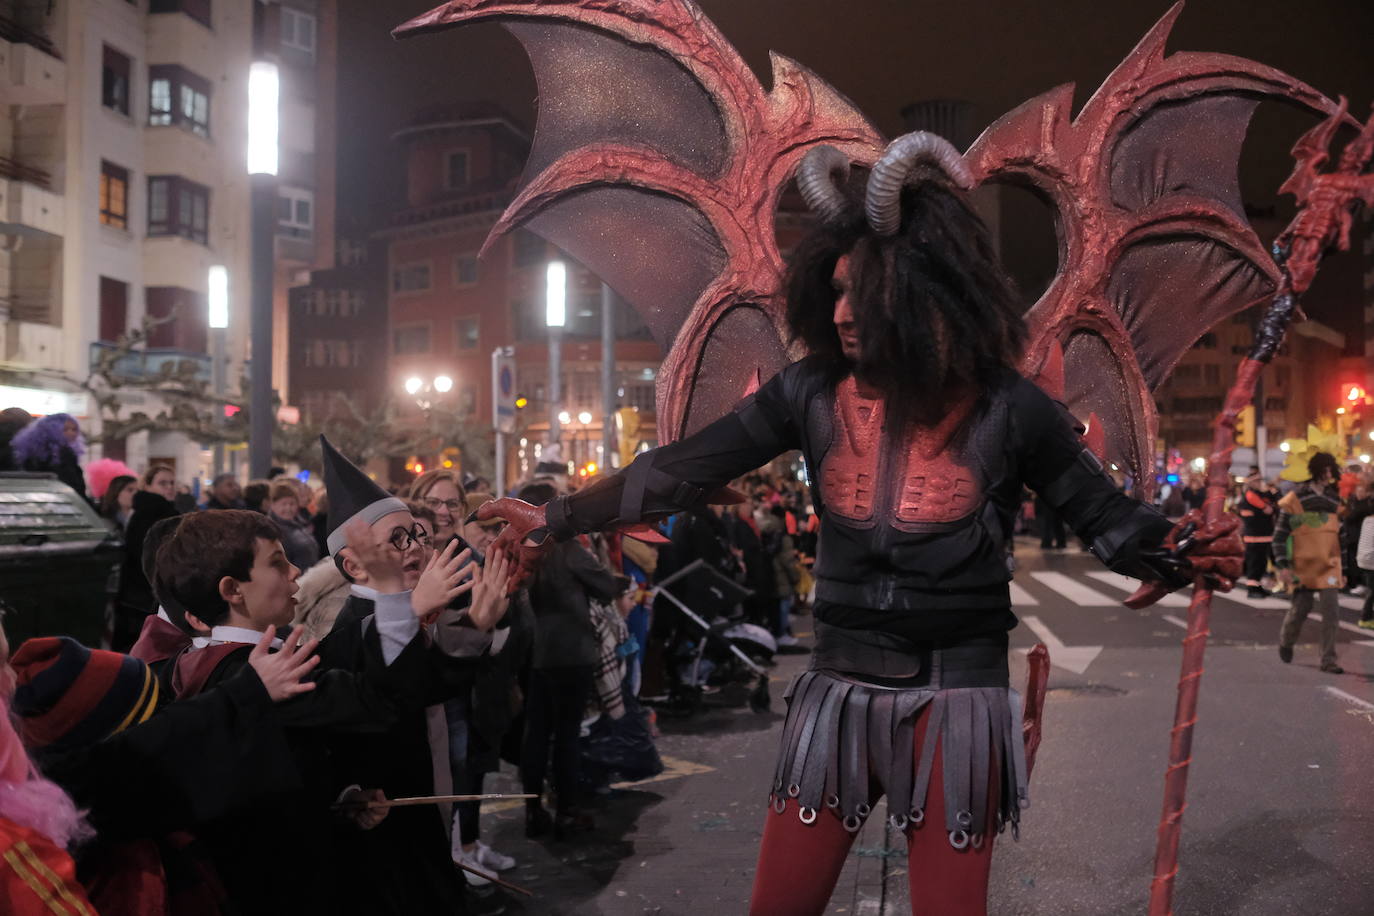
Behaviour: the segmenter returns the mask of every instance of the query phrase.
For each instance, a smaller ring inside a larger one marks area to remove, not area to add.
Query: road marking
[[[1338,688],[1331,686],[1323,686],[1321,689],[1331,694],[1347,701],[1368,711],[1374,711],[1374,703],[1363,699]]]
[[[1094,571],[1086,573],[1088,576],[1110,586],[1132,593],[1136,591],[1139,586],[1139,581],[1112,571]],[[1189,599],[1176,593],[1170,593],[1154,604],[1163,607],[1188,607],[1190,603]]]
[[[1082,675],[1104,648],[1100,646],[1066,646],[1037,616],[1023,616],[1022,621],[1048,647],[1051,664],[1077,674]]]
[[[1035,598],[1022,587],[1013,581],[1009,584],[1011,600],[1013,606],[1035,606],[1039,605],[1039,601]]]
[[[1362,610],[1363,606],[1363,598],[1351,595],[1338,595],[1338,601],[1341,607],[1350,610]]]
[[[1244,586],[1237,585],[1231,592],[1224,593],[1220,592],[1214,592],[1215,597],[1242,604],[1252,608],[1274,610],[1286,610],[1290,604],[1289,599],[1275,597],[1257,598],[1251,598],[1243,592]]]
[[[1167,622],[1186,630],[1188,628],[1188,624],[1185,620],[1173,615],[1163,615],[1162,619]]]
[[[1052,589],[1070,601],[1080,606],[1091,607],[1117,607],[1121,602],[1078,582],[1067,575],[1056,571],[1035,571],[1030,574],[1035,580]]]

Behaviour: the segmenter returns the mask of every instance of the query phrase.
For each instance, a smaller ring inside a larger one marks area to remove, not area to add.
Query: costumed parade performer
[[[1214,573],[1227,587],[1241,572],[1235,520],[1192,535],[1186,556],[1173,549],[1170,521],[1120,491],[1086,447],[1065,410],[1013,369],[1026,329],[982,224],[956,187],[969,179],[956,150],[932,134],[916,133],[896,139],[872,171],[863,205],[829,178],[837,153],[821,147],[802,165],[801,188],[826,222],[798,250],[788,282],[789,322],[812,355],[786,368],[729,414],[688,438],[646,453],[619,474],[539,508],[507,499],[485,505],[478,517],[500,515],[511,522],[507,543],[542,544],[692,508],[739,476],[797,448],[816,471],[815,500],[822,520],[816,570],[816,644],[809,669],[792,684],[753,895],[752,913],[795,914],[823,911],[853,839],[881,795],[888,795],[891,825],[907,835],[915,912],[983,913],[994,836],[1008,825],[1015,829],[1028,798],[1020,699],[1008,683],[1008,632],[1017,622],[1010,609],[1005,552],[1024,485],[1052,505],[1106,566],[1118,572],[1180,588],[1196,573]]]
[[[816,645],[810,668],[791,685],[751,908],[768,915],[822,913],[852,839],[884,794],[893,826],[908,836],[913,913],[984,913],[993,837],[1019,822],[1036,745],[1044,666],[1033,655],[1025,718],[1007,679],[1007,632],[1014,627],[1004,552],[1024,484],[1061,515],[1107,567],[1145,583],[1127,603],[1137,608],[1185,585],[1228,589],[1241,574],[1243,550],[1234,516],[1192,512],[1176,526],[1120,490],[1102,468],[1110,460],[1148,497],[1155,481],[1156,392],[1182,355],[1212,326],[1280,293],[1283,272],[1244,217],[1236,163],[1256,103],[1275,99],[1340,121],[1339,105],[1296,79],[1252,61],[1215,53],[1164,53],[1180,4],[1174,5],[1081,107],[1070,84],[1049,90],[996,120],[963,155],[939,137],[918,131],[888,143],[848,100],[801,64],[774,54],[770,90],[690,0],[453,0],[397,28],[401,38],[480,21],[499,21],[525,46],[539,89],[539,122],[519,190],[487,241],[523,225],[578,259],[635,307],[666,354],[658,380],[657,425],[664,442],[615,475],[539,508],[503,498],[478,511],[511,522],[499,540],[531,569],[551,544],[590,530],[627,526],[729,498],[728,483],[791,449],[803,452],[821,525],[816,563]],[[1058,211],[1059,270],[1038,301],[1023,312],[964,193],[991,181],[1030,185]],[[792,178],[821,223],[784,264],[777,240],[778,203]],[[1167,777],[1169,852],[1176,851],[1192,710],[1181,698]],[[1194,699],[1206,627],[1191,612],[1184,673]],[[1163,855],[1156,872],[1171,881],[1177,862]]]

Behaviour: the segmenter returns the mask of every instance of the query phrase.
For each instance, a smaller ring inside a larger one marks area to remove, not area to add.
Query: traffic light
[[[1351,406],[1364,403],[1366,396],[1366,392],[1364,388],[1361,384],[1354,382],[1349,382],[1342,385],[1342,399],[1346,406]]]
[[[1239,411],[1236,419],[1235,430],[1236,444],[1245,447],[1254,447],[1256,443],[1255,416],[1255,406],[1247,405]]]
[[[516,409],[522,409],[528,406],[529,401],[524,395],[518,395],[514,402]]]

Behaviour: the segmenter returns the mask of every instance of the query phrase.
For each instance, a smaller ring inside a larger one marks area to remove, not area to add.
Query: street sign
[[[493,426],[498,433],[514,433],[516,408],[516,368],[513,347],[498,347],[492,352]]]

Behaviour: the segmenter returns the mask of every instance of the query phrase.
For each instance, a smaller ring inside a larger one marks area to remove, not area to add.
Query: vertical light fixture
[[[549,332],[549,390],[548,399],[550,432],[548,441],[551,446],[559,444],[561,433],[559,413],[561,409],[561,336],[566,319],[567,269],[563,262],[554,260],[548,264],[546,275],[546,322]]]
[[[276,176],[279,162],[279,113],[280,77],[277,65],[267,61],[254,61],[250,67],[248,85],[248,135],[247,166],[251,181],[251,348],[252,352],[249,444],[250,474],[257,478],[266,477],[272,464],[272,435],[276,418],[272,409],[273,335],[273,292],[275,249]]]
[[[228,275],[226,267],[222,265],[214,265],[209,268],[207,285],[208,325],[210,329],[224,329],[228,327],[229,308],[228,289]]]

